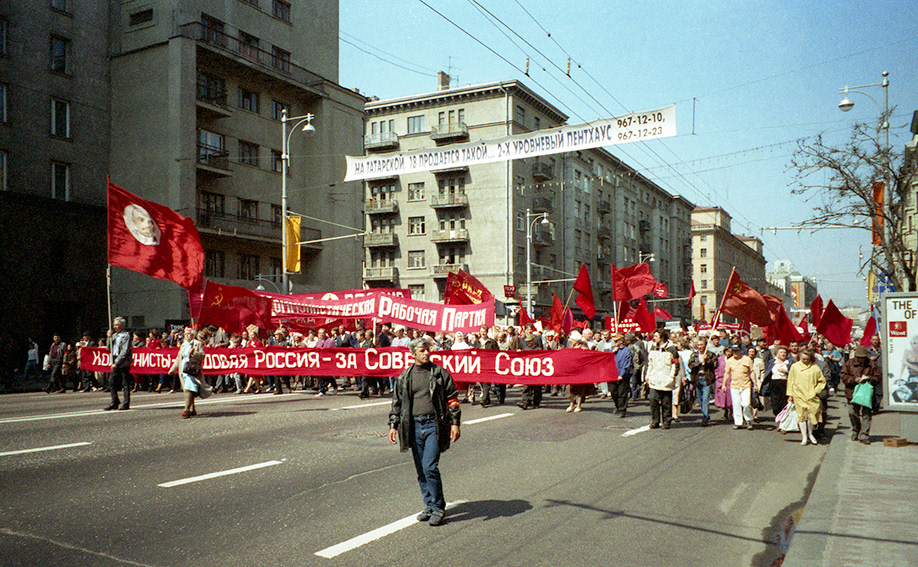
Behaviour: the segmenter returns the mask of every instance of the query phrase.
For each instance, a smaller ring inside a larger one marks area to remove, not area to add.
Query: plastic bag
[[[778,430],[786,432],[799,431],[799,424],[796,410],[792,402],[788,402],[784,409],[776,416],[775,420],[778,424]]]

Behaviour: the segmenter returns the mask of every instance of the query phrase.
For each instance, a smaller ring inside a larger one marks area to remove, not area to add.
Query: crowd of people
[[[407,347],[412,339],[427,336],[433,351],[470,349],[519,350],[556,350],[562,348],[581,348],[613,353],[620,380],[614,382],[570,385],[524,385],[517,405],[524,410],[540,408],[544,396],[561,396],[566,391],[569,401],[566,412],[579,413],[588,398],[613,402],[615,414],[624,419],[638,399],[650,403],[650,428],[670,429],[691,411],[699,411],[701,427],[712,424],[712,412],[720,410],[722,420],[737,429],[754,429],[761,420],[760,413],[770,410],[772,417],[782,415],[793,406],[797,422],[784,427],[784,420],[775,426],[779,433],[800,430],[802,444],[816,443],[824,434],[827,399],[843,388],[847,400],[854,439],[869,443],[870,418],[882,399],[880,338],[874,334],[869,348],[851,344],[840,348],[819,337],[807,343],[767,344],[764,338],[753,340],[748,333],[668,331],[660,328],[648,336],[639,332],[613,333],[608,328],[596,333],[589,329],[575,330],[568,335],[531,326],[484,326],[476,333],[433,333],[382,324],[375,331],[359,321],[350,330],[341,325],[298,333],[280,326],[264,341],[258,328],[252,327],[236,335],[214,327],[136,331],[130,337],[131,348],[170,348],[195,343],[202,354],[205,347],[243,348],[265,346],[327,348]],[[391,395],[395,378],[358,378],[319,376],[248,376],[237,374],[197,376],[199,385],[210,393],[232,392],[239,394],[301,390],[323,396],[347,390],[357,391],[360,398]],[[45,392],[113,390],[109,373],[80,369],[80,349],[97,346],[112,349],[112,330],[96,341],[88,332],[71,344],[55,333],[51,345],[42,354],[30,338],[24,375],[36,374],[40,366],[49,380]],[[187,378],[178,363],[167,374],[127,376],[114,390],[124,390],[126,399],[131,391],[186,392],[186,417],[196,414],[193,401],[201,392]],[[460,402],[487,406],[507,403],[507,384],[460,384]],[[865,380],[875,387],[873,408],[850,403],[854,387]],[[178,359],[190,360],[192,348],[186,346]],[[116,408],[128,409],[128,400]]]

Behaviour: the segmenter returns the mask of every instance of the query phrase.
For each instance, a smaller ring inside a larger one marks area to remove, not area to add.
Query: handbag
[[[870,408],[873,406],[873,395],[874,387],[868,382],[860,382],[855,386],[851,401],[852,403]]]
[[[780,420],[776,417],[776,422],[779,422],[777,430],[786,432],[797,431],[799,430],[799,426],[797,413],[795,407],[792,402],[789,402],[782,412],[779,412]]]

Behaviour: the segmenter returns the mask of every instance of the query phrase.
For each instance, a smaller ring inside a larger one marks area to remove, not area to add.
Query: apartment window
[[[56,36],[51,36],[51,70],[60,73],[66,73],[69,71],[68,66],[68,62],[70,46],[70,40]]]
[[[371,267],[375,268],[382,267],[391,267],[393,263],[393,252],[386,250],[371,250]]]
[[[517,247],[516,264],[525,266],[526,262],[526,251],[524,247]]]
[[[707,296],[701,296],[700,299],[700,304],[702,305],[706,305],[707,303]]]
[[[8,160],[8,153],[4,151],[5,152],[0,152],[0,190],[8,190],[7,166]]]
[[[7,55],[7,19],[0,17],[0,55]]]
[[[8,122],[7,107],[7,99],[8,85],[0,83],[0,122],[4,123]]]
[[[702,273],[703,274],[708,272],[708,268],[707,264],[701,264],[700,267],[700,273]]]
[[[291,21],[291,4],[285,1],[281,0],[273,0],[273,12],[274,16],[284,21],[289,22]]]
[[[516,106],[514,112],[514,121],[521,125],[525,126],[525,109],[521,106]]]
[[[425,296],[425,284],[418,284],[416,285],[409,285],[408,287],[410,294],[412,300],[419,301],[426,301]]]
[[[707,240],[707,236],[706,234],[702,234],[699,236],[699,240],[702,242],[706,242]]]
[[[707,248],[701,248],[700,251],[700,257],[703,258],[707,258],[708,256],[708,252]]]
[[[258,59],[259,49],[259,39],[255,36],[239,31],[240,50],[242,55],[249,58]]]
[[[703,290],[708,288],[708,280],[706,279],[702,279],[701,282],[701,289],[703,289]]]
[[[258,113],[259,109],[259,96],[257,92],[250,91],[244,88],[240,87],[238,91],[238,106],[243,109],[253,112]]]
[[[202,192],[202,202],[205,212],[211,215],[225,215],[225,195],[204,191],[206,192]]]
[[[239,217],[242,219],[253,220],[257,219],[258,202],[253,200],[241,199],[239,201]]]
[[[465,224],[466,220],[463,213],[458,213],[454,212],[446,215],[439,219],[439,230],[444,231],[452,231],[466,229]]]
[[[526,218],[524,212],[518,211],[516,214],[516,229],[520,231],[526,231]]]
[[[466,251],[465,247],[457,246],[450,247],[441,247],[440,252],[440,265],[457,265],[461,266],[464,262]]]
[[[423,114],[418,116],[412,116],[407,118],[407,124],[408,134],[421,133],[424,129],[424,118]]]
[[[540,128],[540,118],[536,115],[533,119],[534,130],[539,130]]]
[[[225,254],[223,251],[207,250],[205,253],[205,277],[221,278],[225,278]]]
[[[217,165],[217,158],[221,158],[225,157],[225,140],[223,135],[218,134],[204,130],[199,130],[198,155],[198,162],[203,164],[212,165]]]
[[[375,201],[390,201],[392,193],[396,190],[394,185],[375,185],[370,187],[371,199]]]
[[[377,234],[381,234],[388,233],[392,232],[392,224],[395,222],[391,219],[387,218],[374,218],[371,222],[371,232]]]
[[[291,53],[275,46],[272,49],[272,66],[285,72],[289,70]]]
[[[259,146],[254,144],[239,140],[239,154],[238,161],[241,163],[257,167],[258,165],[258,154]]]
[[[239,265],[238,278],[245,280],[254,280],[256,275],[260,273],[260,259],[258,255],[243,254],[239,254]]]
[[[277,150],[271,149],[271,169],[275,172],[282,173],[283,169],[283,163],[282,152]]]
[[[280,205],[272,204],[271,207],[271,218],[273,224],[279,226],[282,220],[282,209]]]
[[[51,0],[51,7],[57,10],[68,12],[68,0]]]
[[[425,251],[421,250],[419,251],[408,251],[408,268],[425,268]]]
[[[408,201],[423,201],[425,198],[425,190],[423,181],[418,183],[409,183],[408,188]]]
[[[583,215],[585,223],[589,223],[591,215],[590,206],[585,204],[583,208]]]
[[[522,196],[525,192],[525,177],[517,175],[519,176],[515,176],[515,180],[514,184],[515,186],[516,194]]]
[[[51,135],[67,138],[70,138],[69,123],[69,102],[55,99],[51,99]]]
[[[274,281],[280,281],[283,275],[282,268],[281,258],[277,257],[271,257],[271,270],[270,275],[278,279]]]
[[[227,102],[227,93],[224,79],[208,75],[203,73],[199,73],[197,84],[197,98],[202,101],[213,104],[225,106]]]
[[[422,216],[418,217],[409,217],[408,222],[408,231],[409,235],[421,235],[425,234],[425,217]]]
[[[203,28],[204,41],[213,45],[221,46],[225,45],[225,37],[224,33],[225,25],[222,21],[202,13],[201,23]]]
[[[51,189],[50,193],[52,198],[63,200],[69,200],[70,196],[70,165],[65,163],[55,162],[51,162]]]
[[[439,192],[440,196],[451,196],[464,193],[465,177],[463,176],[457,176],[455,177],[442,177],[438,180]]]
[[[281,121],[283,116],[283,111],[287,110],[287,115],[290,116],[290,105],[272,99],[272,117],[274,120]]]
[[[129,25],[134,26],[153,21],[153,9],[146,9],[137,12],[131,13],[129,17]]]

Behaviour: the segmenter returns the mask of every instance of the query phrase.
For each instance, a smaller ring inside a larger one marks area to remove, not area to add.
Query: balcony
[[[366,151],[372,151],[399,150],[399,142],[398,135],[393,132],[381,132],[383,133],[369,134],[364,137],[364,146]]]
[[[396,267],[371,267],[363,269],[363,279],[366,281],[386,282],[394,284],[397,280],[398,272]]]
[[[532,243],[534,246],[541,247],[553,245],[554,240],[553,231],[548,228],[542,228],[537,224],[532,231]]]
[[[278,245],[281,241],[281,223],[269,220],[231,214],[221,211],[203,208],[197,208],[197,228],[211,229],[220,234],[254,236],[276,240]]]
[[[452,142],[462,140],[466,140],[469,138],[468,127],[464,122],[449,122],[451,123],[438,125],[431,128],[431,138],[436,142]]]
[[[549,181],[554,179],[554,165],[548,162],[536,161],[532,167],[532,176],[534,181],[541,182]]]
[[[598,203],[598,211],[602,214],[607,214],[612,212],[611,202],[607,200],[600,200]]]
[[[456,272],[460,270],[467,272],[469,271],[467,264],[439,264],[433,266],[433,277],[436,279],[443,279],[447,277],[450,272]]]
[[[233,174],[229,167],[229,152],[222,148],[204,145],[199,143],[197,146],[197,161],[196,165],[199,172],[205,173],[215,177],[228,177]]]
[[[368,214],[392,214],[398,212],[398,204],[396,201],[389,199],[379,200],[381,199],[370,199],[365,202],[365,212]]]
[[[549,213],[553,212],[553,199],[549,197],[539,196],[532,197],[531,209],[533,213]]]
[[[611,249],[599,249],[597,256],[597,262],[600,264],[611,264],[613,261],[613,257]]]
[[[364,236],[364,243],[365,247],[393,247],[397,246],[397,238],[395,233],[371,233]]]
[[[202,91],[199,86],[199,91],[197,94],[196,105],[199,118],[206,120],[210,120],[226,118],[231,116],[232,112],[227,103],[227,95],[225,91]]]
[[[434,208],[443,208],[466,207],[470,206],[467,194],[463,193],[449,193],[447,194],[432,194],[430,197],[430,205]]]
[[[468,229],[454,229],[452,230],[438,230],[432,232],[431,240],[436,243],[459,242],[466,242],[469,240]]]
[[[639,223],[639,231],[642,233],[647,232],[651,230],[651,226],[650,221],[646,220],[640,220]]]

